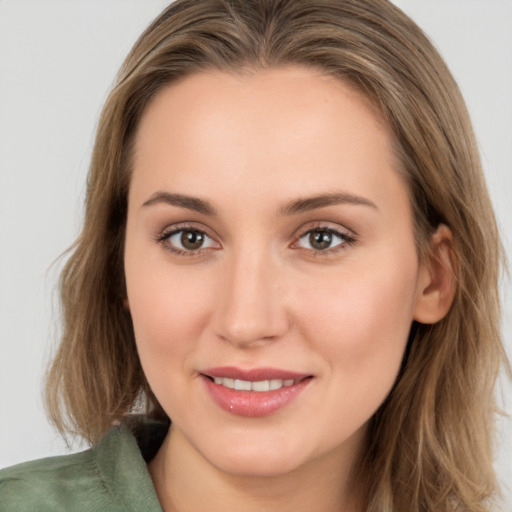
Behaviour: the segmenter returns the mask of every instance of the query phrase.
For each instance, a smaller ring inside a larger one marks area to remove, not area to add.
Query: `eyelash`
[[[348,247],[346,246],[354,246],[358,241],[356,236],[348,231],[336,229],[326,225],[319,224],[315,226],[308,226],[301,234],[297,236],[296,240],[291,246],[296,246],[299,242],[299,241],[309,234],[316,232],[321,233],[328,233],[337,237],[342,241],[333,247],[331,247],[324,249],[313,249],[301,248],[311,256],[315,257],[322,256],[334,256]]]
[[[291,245],[294,249],[302,238],[314,232],[324,233],[328,233],[342,240],[337,246],[317,250],[313,249],[302,248],[308,255],[316,257],[319,256],[333,256],[350,246],[355,245],[358,240],[356,236],[346,231],[335,229],[329,226],[320,224],[315,226],[310,226],[299,234]],[[215,243],[215,239],[209,235],[206,231],[190,225],[179,225],[165,230],[156,237],[155,241],[161,245],[167,251],[177,256],[192,257],[197,256],[209,248],[200,248],[196,250],[185,250],[174,247],[169,243],[169,239],[175,235],[184,232],[191,232],[203,235]]]
[[[199,254],[206,249],[202,248],[195,250],[183,250],[170,245],[169,240],[171,237],[179,233],[186,232],[191,232],[203,235],[214,241],[214,238],[209,235],[206,231],[190,225],[179,225],[165,230],[159,235],[156,237],[156,241],[167,251],[174,255],[188,257],[198,256]]]

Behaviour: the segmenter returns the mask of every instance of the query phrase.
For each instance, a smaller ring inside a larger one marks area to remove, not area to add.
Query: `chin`
[[[277,437],[259,434],[254,431],[238,432],[238,435],[224,436],[200,446],[196,445],[196,450],[214,466],[225,473],[242,477],[276,477],[293,472],[321,456],[320,447],[310,441],[292,435],[284,436],[280,433]]]
[[[217,457],[209,462],[213,464],[220,470],[231,475],[240,477],[261,478],[272,478],[282,476],[290,473],[300,468],[304,461],[292,459],[285,454],[269,453],[260,451],[256,454],[226,454],[222,457]]]

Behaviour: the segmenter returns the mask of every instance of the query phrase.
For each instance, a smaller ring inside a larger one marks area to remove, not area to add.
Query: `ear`
[[[440,224],[431,238],[429,247],[420,265],[413,318],[420,323],[431,324],[438,322],[447,314],[453,302],[456,290],[456,284],[455,265],[453,249],[453,235],[450,229],[444,224]]]

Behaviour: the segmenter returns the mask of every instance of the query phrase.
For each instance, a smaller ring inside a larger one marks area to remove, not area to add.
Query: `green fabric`
[[[155,429],[142,426],[134,429],[124,425],[112,428],[95,447],[77,454],[49,458],[21,464],[0,471],[0,512],[101,512],[162,512],[146,463],[155,453],[165,434],[161,426],[155,437]],[[151,442],[149,437],[157,438]]]

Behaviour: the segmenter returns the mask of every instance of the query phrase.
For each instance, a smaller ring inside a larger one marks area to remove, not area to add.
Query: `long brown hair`
[[[493,392],[500,365],[508,365],[500,337],[498,285],[501,247],[469,117],[458,88],[441,57],[417,25],[387,0],[178,0],[162,12],[137,41],[123,65],[101,115],[87,185],[85,222],[61,276],[61,290],[64,324],[62,341],[47,377],[47,403],[51,419],[60,430],[78,434],[94,444],[111,426],[142,407],[147,415],[166,417],[148,386],[138,358],[130,316],[123,304],[125,296],[123,253],[132,147],[138,123],[149,101],[165,84],[206,68],[233,71],[290,65],[311,66],[353,85],[379,108],[394,134],[402,173],[409,187],[420,257],[427,249],[427,241],[441,221],[453,230],[457,291],[452,308],[442,322],[419,327],[404,370],[396,386],[370,422],[360,473],[368,511],[486,511],[497,489],[492,463],[495,404]]]

